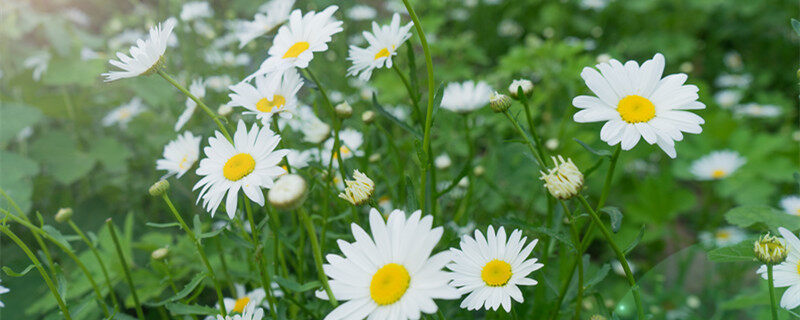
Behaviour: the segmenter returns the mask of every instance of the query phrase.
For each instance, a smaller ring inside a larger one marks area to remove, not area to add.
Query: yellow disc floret
[[[719,169],[712,171],[711,177],[715,179],[719,179],[724,177],[726,176],[726,172],[723,170]]]
[[[231,181],[237,181],[241,179],[251,173],[255,168],[256,164],[254,158],[250,154],[244,153],[240,153],[230,158],[225,164],[223,168],[223,173],[224,177]]]
[[[394,263],[389,263],[380,268],[373,276],[370,285],[370,295],[374,302],[382,306],[392,304],[400,300],[410,285],[410,277],[406,269],[401,265]]]
[[[273,95],[272,100],[266,99],[268,98],[263,98],[257,102],[256,107],[258,111],[267,113],[271,112],[274,108],[278,110],[286,103],[285,97],[281,95]]]
[[[389,57],[391,54],[387,48],[383,48],[374,56],[374,60],[377,60],[381,58]]]
[[[282,58],[286,59],[287,58],[296,58],[302,53],[306,50],[309,49],[310,45],[308,42],[303,41],[295,43],[291,46],[283,56]]]
[[[243,297],[238,299],[237,299],[234,306],[232,310],[232,312],[242,313],[244,309],[250,301],[250,297]]]
[[[655,107],[653,103],[646,98],[636,95],[629,95],[620,100],[617,107],[617,110],[623,120],[629,123],[636,123],[647,122],[655,117]]]
[[[481,272],[481,278],[488,286],[495,287],[503,286],[507,284],[511,277],[512,273],[510,264],[502,260],[494,259],[486,264],[483,268]]]

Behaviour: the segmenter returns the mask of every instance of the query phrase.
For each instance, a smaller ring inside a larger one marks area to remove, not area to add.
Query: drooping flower
[[[367,176],[356,169],[353,174],[354,180],[345,180],[346,187],[343,193],[339,193],[339,197],[351,203],[352,205],[357,206],[365,203],[369,200],[373,193],[375,188],[374,182]]]
[[[163,56],[174,27],[176,23],[175,19],[167,19],[163,25],[159,24],[150,29],[148,38],[144,40],[138,39],[135,46],[130,48],[130,56],[117,51],[118,60],[109,59],[109,63],[123,70],[121,71],[115,70],[102,74],[105,78],[106,82],[135,77],[144,74],[154,73],[163,61]]]
[[[177,133],[191,118],[198,104],[192,99],[187,97],[185,104],[185,108],[181,115],[178,118],[174,127],[174,129]],[[205,81],[201,78],[193,80],[189,87],[189,92],[193,95],[199,99],[203,99],[206,94],[206,87]]]
[[[584,176],[570,158],[565,161],[562,156],[552,157],[555,167],[551,169],[547,169],[547,173],[540,171],[541,176],[540,179],[545,181],[544,185],[553,197],[564,200],[569,199],[579,194],[583,187],[584,181]]]
[[[123,129],[127,128],[127,124],[137,115],[146,110],[145,105],[139,97],[134,97],[131,101],[116,108],[110,112],[103,118],[101,122],[103,126],[119,125]]]
[[[289,19],[290,12],[296,0],[271,0],[263,5],[259,10],[263,12],[256,13],[253,21],[244,21],[238,24],[234,31],[235,35],[239,42],[239,48],[242,48],[254,39],[269,32]]]
[[[264,125],[268,125],[273,115],[278,115],[285,118],[291,118],[293,110],[297,108],[298,102],[296,95],[299,90],[303,85],[300,75],[294,70],[287,70],[286,72],[280,73],[277,72],[255,77],[255,87],[245,81],[230,87],[233,93],[229,94],[231,101],[229,105],[243,107],[249,110],[243,114],[254,114]]]
[[[192,133],[187,131],[166,145],[163,152],[163,159],[156,160],[156,170],[165,170],[170,174],[177,174],[178,179],[192,167],[199,157],[199,150],[202,137],[193,135]]]
[[[383,68],[392,68],[392,57],[396,55],[398,48],[412,35],[408,32],[413,25],[413,21],[403,26],[400,25],[400,15],[395,13],[389,25],[379,25],[373,21],[372,28],[372,32],[363,32],[363,36],[368,41],[368,48],[360,48],[356,46],[350,46],[348,60],[354,64],[348,70],[348,75],[357,76],[364,81],[369,80],[374,69]]]
[[[746,159],[739,154],[738,152],[730,150],[722,150],[720,151],[715,151],[693,162],[690,169],[691,173],[699,180],[718,180],[729,176],[746,163]]]
[[[775,287],[789,287],[784,293],[780,302],[780,306],[788,310],[794,309],[800,306],[800,239],[790,231],[782,227],[778,229],[783,239],[784,244],[788,253],[784,261],[774,266],[774,283]],[[766,265],[762,265],[756,272],[765,279],[768,278]]]
[[[573,105],[581,110],[574,115],[573,119],[580,123],[606,121],[600,133],[601,139],[612,146],[621,143],[622,150],[630,150],[643,138],[649,144],[656,144],[672,158],[676,157],[674,142],[683,140],[683,132],[697,134],[703,131],[700,125],[705,122],[700,116],[684,110],[704,109],[705,105],[698,101],[698,88],[693,85],[685,85],[687,74],[674,74],[662,78],[665,63],[663,55],[659,53],[639,67],[637,61],[629,61],[624,64],[614,59],[596,66],[598,70],[586,67],[581,74],[587,85],[597,96],[581,95],[573,99]]]
[[[433,299],[455,299],[460,296],[456,290],[447,284],[449,277],[442,269],[450,260],[451,254],[445,251],[431,256],[431,252],[441,238],[443,231],[442,227],[432,228],[432,216],[421,217],[421,211],[416,211],[407,218],[404,211],[395,210],[390,214],[386,222],[376,209],[371,209],[369,216],[372,237],[356,224],[350,225],[356,242],[350,243],[339,239],[338,244],[343,256],[331,254],[327,255],[328,264],[323,265],[325,272],[331,279],[329,283],[335,298],[344,302],[326,316],[324,320],[351,319],[419,319],[421,315],[434,313],[439,309]],[[321,291],[316,291],[316,297],[327,300],[327,295]]]
[[[239,120],[232,144],[219,131],[215,131],[215,136],[208,139],[209,145],[203,149],[207,158],[202,159],[196,173],[203,178],[195,184],[193,190],[201,189],[197,201],[203,200],[203,206],[213,216],[227,193],[225,208],[230,219],[235,216],[237,207],[239,190],[241,189],[249,199],[262,206],[266,202],[261,188],[271,188],[274,184],[274,180],[286,171],[278,165],[284,156],[289,152],[285,149],[275,150],[281,138],[266,127],[261,129],[255,123],[249,132],[244,122]]]
[[[800,216],[800,196],[795,195],[793,196],[787,196],[781,199],[780,204],[782,208],[786,213],[791,215]]]
[[[441,103],[441,107],[454,112],[461,113],[468,113],[483,107],[489,104],[490,97],[493,92],[492,88],[486,83],[482,81],[476,82],[470,80],[462,83],[449,83],[445,89]]]
[[[486,237],[479,230],[475,230],[474,238],[468,235],[464,235],[461,240],[459,249],[450,248],[454,261],[446,266],[453,271],[451,285],[457,287],[460,294],[469,294],[461,303],[461,307],[470,310],[477,310],[482,308],[496,310],[501,306],[510,313],[512,299],[520,303],[524,301],[523,295],[517,286],[527,286],[536,285],[537,281],[527,277],[530,273],[544,266],[534,258],[528,258],[539,239],[534,240],[526,246],[527,237],[522,237],[521,230],[514,230],[507,240],[504,228],[500,227],[496,234],[493,227],[489,226]]]

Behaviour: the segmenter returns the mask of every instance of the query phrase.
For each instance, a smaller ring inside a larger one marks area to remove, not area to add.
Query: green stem
[[[542,147],[543,143],[541,138],[538,134],[532,117],[532,113],[530,111],[529,102],[526,96],[522,96],[521,100],[523,104],[529,128],[528,129],[534,140],[540,158],[543,159],[545,158],[545,153]]]
[[[107,269],[95,245],[91,242],[77,225],[69,218],[67,221],[71,227],[87,245],[97,260],[109,290],[109,294],[116,308],[120,308],[115,294],[112,283],[108,274]]]
[[[223,135],[231,142],[233,142],[231,137],[226,128],[219,119],[219,118],[202,100],[198,98],[188,91],[185,87],[180,84],[162,69],[160,67],[157,71],[158,74],[180,91],[185,95],[197,103],[201,108],[216,124],[220,130]]]
[[[425,57],[427,76],[428,97],[423,140],[423,151],[425,163],[421,164],[422,171],[421,178],[421,187],[422,191],[421,202],[421,208],[427,208],[427,204],[432,200],[428,198],[428,192],[426,192],[426,181],[428,172],[432,166],[431,137],[431,131],[433,116],[435,89],[434,76],[432,59],[429,46],[419,18],[408,0],[402,0],[414,24],[414,26],[419,36]]]
[[[35,240],[42,250],[44,254],[47,261],[47,266],[51,273],[54,273],[54,265],[52,257],[48,248],[44,242],[38,234],[34,233],[33,236]],[[6,193],[4,189],[0,188],[0,192],[17,212],[18,212],[19,216],[27,222],[31,223],[31,221],[12,198]]]
[[[66,320],[71,320],[71,316],[67,307],[51,279],[39,261],[27,245],[18,238],[10,229],[5,226],[0,224],[0,232],[4,233],[22,249],[37,269],[53,295],[63,315]]]
[[[338,152],[341,145],[341,143],[339,132],[341,128],[341,121],[337,116],[334,107],[321,83],[315,75],[311,72],[310,68],[306,68],[305,71],[308,76],[315,84],[328,108],[330,114],[334,125],[334,143],[332,148],[328,166],[328,173],[332,175],[331,171],[334,158],[336,158],[339,165],[339,170],[342,176],[342,180],[346,178],[346,173],[342,157],[341,155],[334,157]]]
[[[520,126],[514,117],[511,116],[507,109],[503,113],[509,120],[511,122],[518,133],[525,141],[527,145],[537,162],[540,168],[546,168],[545,163],[541,156],[528,137],[528,136]]]
[[[768,283],[770,299],[771,311],[773,320],[777,320],[778,316],[777,309],[778,311],[777,301],[774,284],[773,265],[771,264],[767,264]]]
[[[399,68],[395,62],[392,67],[396,72],[396,73],[403,83],[408,93],[411,100],[414,112],[415,118],[419,121],[421,121],[421,111],[419,105],[417,94],[411,85],[408,79]]]
[[[631,287],[638,314],[639,319],[645,319],[638,285],[637,285],[629,266],[625,255],[613,239],[613,238],[610,232],[605,226],[596,212],[582,195],[579,193],[578,198],[585,209],[585,210],[589,212],[595,223],[601,231],[601,232],[616,255],[623,268],[627,279]]]
[[[254,248],[255,259],[258,265],[261,278],[262,286],[266,294],[266,297],[270,307],[269,309],[273,319],[277,319],[277,312],[275,306],[275,302],[272,290],[270,275],[266,267],[264,259],[263,248],[260,242],[260,236],[258,228],[254,221],[250,200],[246,196],[244,199],[245,209],[250,226],[252,235],[252,241]]]
[[[611,158],[610,163],[609,170],[605,178],[604,186],[602,190],[601,195],[598,201],[597,210],[601,209],[605,204],[610,190],[610,186],[613,179],[614,172],[617,164],[621,149],[621,143],[615,150]]]
[[[576,298],[576,302],[574,315],[573,319],[580,319],[580,315],[582,308],[582,301],[584,288],[583,253],[580,249],[576,258],[578,269],[578,290]],[[569,224],[575,245],[580,247],[580,236],[575,224],[576,222],[573,218],[571,212],[566,204],[563,200],[559,200],[566,215],[569,220]]]
[[[220,284],[209,262],[201,243],[192,230],[184,221],[171,201],[166,192],[161,196],[170,209],[171,212],[195,245],[197,251],[203,263],[207,269],[210,277],[214,285],[218,300],[218,306],[223,317],[227,316],[227,312],[224,306],[224,299]]]
[[[106,219],[106,224],[108,228],[114,244],[119,259],[123,269],[126,280],[130,288],[132,297],[133,298],[137,315],[140,320],[144,320],[145,319],[144,315],[130,272],[128,263],[126,261],[111,218]]]
[[[333,294],[330,288],[327,275],[324,272],[323,267],[322,256],[315,230],[311,220],[304,208],[300,207],[298,210],[300,217],[307,230],[312,248],[312,251],[318,275],[329,300],[334,307],[338,307],[338,303]]]

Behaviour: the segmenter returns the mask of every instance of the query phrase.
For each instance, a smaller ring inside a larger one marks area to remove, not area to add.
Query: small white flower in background
[[[202,20],[198,20],[193,22],[193,28],[196,33],[208,39],[217,39],[217,34],[213,27],[206,21]]]
[[[88,15],[82,11],[76,8],[67,8],[63,13],[64,17],[77,25],[85,27],[89,25],[91,21]]]
[[[286,161],[292,169],[299,169],[307,167],[309,163],[312,159],[314,155],[317,150],[312,149],[301,151],[290,149],[286,157]]]
[[[232,315],[228,315],[224,317],[221,315],[217,315],[217,320],[261,320],[264,315],[264,310],[260,307],[254,303],[250,303],[245,306],[240,314]],[[214,320],[210,316],[205,319],[208,320]]]
[[[464,21],[468,19],[470,15],[470,13],[467,9],[463,8],[453,8],[455,9],[450,9],[448,12],[451,18],[456,21]]]
[[[392,210],[392,203],[391,198],[387,195],[383,195],[385,196],[381,196],[377,201],[377,204],[381,212],[385,212],[386,213],[385,218],[388,217],[388,212],[389,214]]]
[[[333,167],[338,168],[338,162],[337,157],[341,157],[342,161],[348,159],[354,156],[363,156],[363,151],[359,150],[359,149],[363,143],[363,134],[351,128],[347,128],[339,131],[339,136],[341,143],[339,150],[333,154]],[[331,158],[331,151],[335,142],[333,136],[324,143],[320,161],[321,161],[323,165],[327,166]]]
[[[729,68],[734,70],[738,70],[742,68],[743,66],[743,61],[741,56],[738,52],[734,51],[729,51],[731,52],[726,53],[723,60],[724,60],[725,65]]]
[[[255,123],[249,132],[243,120],[239,120],[232,144],[219,131],[215,131],[215,136],[208,139],[209,145],[203,149],[207,158],[202,159],[196,173],[203,178],[194,185],[193,190],[200,190],[197,201],[203,200],[203,208],[213,216],[227,193],[225,208],[229,217],[234,218],[237,209],[239,189],[243,191],[248,198],[262,206],[266,203],[261,188],[271,188],[274,184],[274,180],[286,171],[277,165],[289,151],[283,149],[275,150],[281,138],[266,127],[262,129]]]
[[[747,236],[745,232],[736,227],[722,227],[724,228],[719,228],[712,233],[710,232],[704,232],[700,233],[699,238],[702,243],[707,246],[725,247],[736,244],[744,240]]]
[[[204,61],[211,65],[229,67],[244,66],[250,64],[251,59],[249,55],[245,53],[236,54],[230,51],[221,51],[212,49],[205,51],[204,56]]]
[[[33,127],[31,126],[27,126],[23,128],[17,133],[17,134],[15,138],[17,141],[24,141],[28,139],[34,132]]]
[[[395,106],[386,106],[384,107],[387,112],[399,120],[403,121],[407,120],[410,112],[408,107],[403,105],[399,105]]]
[[[249,110],[243,113],[255,115],[264,125],[268,125],[273,115],[278,115],[284,118],[291,118],[293,110],[297,109],[298,101],[296,95],[299,90],[303,85],[303,81],[295,69],[280,73],[277,72],[255,77],[255,87],[245,81],[235,85],[230,88],[234,93],[229,94],[232,106],[243,107]]]
[[[32,69],[32,78],[36,81],[40,81],[43,74],[47,71],[49,63],[51,56],[49,52],[40,52],[30,56],[23,61],[23,66],[28,69]]]
[[[312,143],[317,144],[321,143],[330,137],[331,131],[331,127],[325,123],[320,120],[306,122],[301,128],[301,130],[304,136],[304,141]]]
[[[148,38],[144,40],[138,39],[135,46],[130,48],[130,56],[117,51],[118,60],[109,59],[109,63],[123,70],[121,71],[110,71],[101,75],[105,77],[106,82],[135,77],[144,74],[155,72],[156,70],[163,61],[162,59],[174,27],[176,23],[176,19],[167,19],[162,26],[161,22],[150,30]]]
[[[117,124],[123,129],[127,128],[127,124],[137,115],[146,110],[145,105],[139,97],[134,97],[131,101],[118,107],[107,114],[101,121],[102,125],[108,127]]]
[[[524,32],[524,28],[518,23],[512,19],[502,19],[498,25],[497,30],[498,35],[502,37],[515,37],[519,36]]]
[[[196,102],[190,98],[187,98],[185,102],[185,108],[181,115],[178,118],[174,126],[174,130],[177,132],[189,121],[193,114],[197,106]],[[199,99],[203,99],[206,94],[205,81],[201,78],[193,80],[189,87],[189,92],[193,95]]]
[[[787,196],[781,199],[780,204],[782,208],[786,213],[791,215],[800,216],[800,196],[794,195],[792,196]]]
[[[202,137],[193,135],[192,133],[187,131],[166,145],[163,152],[163,159],[156,160],[156,170],[167,170],[169,175],[176,174],[178,179],[189,170],[199,158],[199,150]]]
[[[235,36],[238,40],[240,49],[256,38],[261,36],[271,31],[288,20],[290,13],[296,0],[272,0],[259,7],[260,12],[255,14],[253,21],[244,21],[238,24],[234,31]]]
[[[421,218],[421,211],[416,211],[407,218],[402,210],[393,210],[386,221],[374,207],[369,213],[369,220],[372,236],[355,224],[350,225],[356,241],[350,243],[339,239],[338,244],[343,256],[332,254],[326,256],[328,263],[324,265],[325,272],[331,279],[329,283],[334,296],[343,302],[326,316],[324,320],[355,319],[419,319],[422,314],[435,314],[438,308],[433,299],[455,299],[459,297],[459,293],[447,283],[450,277],[442,268],[450,261],[451,255],[445,251],[431,256],[432,251],[441,238],[443,231],[442,227],[432,228],[433,216],[427,215]],[[316,296],[321,299],[329,299],[322,290],[316,292]]]
[[[287,174],[280,177],[272,188],[268,191],[268,199],[271,205],[279,209],[288,210],[292,210],[298,207],[305,199],[308,187],[305,181],[301,176],[294,174]]]
[[[521,303],[525,300],[518,286],[529,286],[536,285],[537,281],[527,276],[531,273],[543,267],[535,258],[528,259],[538,241],[536,238],[526,246],[527,237],[522,237],[522,231],[515,229],[507,240],[504,228],[500,227],[496,234],[493,227],[489,226],[486,237],[479,230],[475,230],[474,238],[467,235],[463,236],[460,243],[460,249],[450,248],[454,262],[448,263],[447,268],[453,271],[451,285],[457,288],[459,294],[469,294],[461,303],[460,307],[469,310],[488,309],[497,310],[502,306],[505,311],[511,312],[511,300]]]
[[[699,180],[718,180],[729,176],[735,172],[739,168],[746,163],[746,159],[739,154],[738,152],[730,150],[722,150],[720,151],[715,151],[693,162],[690,169],[691,173]]]
[[[434,159],[434,164],[436,168],[442,170],[446,169],[450,167],[452,163],[451,158],[446,154],[441,154]]]
[[[400,15],[395,13],[389,25],[379,25],[375,22],[372,23],[372,33],[364,31],[363,34],[369,44],[367,48],[360,48],[356,46],[350,46],[347,60],[351,61],[353,65],[348,68],[348,76],[357,76],[363,80],[369,80],[374,69],[384,68],[392,68],[392,57],[397,54],[397,50],[404,42],[410,38],[409,30],[413,25],[413,21],[401,26],[400,23]]]
[[[205,84],[211,89],[215,91],[223,91],[228,90],[229,86],[233,85],[232,79],[227,75],[219,75],[215,76],[211,76],[206,78]]]
[[[702,117],[685,110],[705,109],[705,105],[698,101],[698,88],[693,85],[685,85],[687,74],[674,74],[662,78],[665,64],[663,55],[659,53],[639,67],[637,61],[629,61],[624,64],[614,59],[597,65],[597,69],[587,67],[583,69],[581,75],[589,89],[598,96],[581,95],[573,99],[573,106],[582,109],[572,117],[578,123],[605,122],[600,134],[601,139],[612,146],[620,144],[623,150],[631,150],[642,138],[649,144],[656,144],[671,158],[676,158],[675,141],[683,140],[683,132],[697,134],[702,132],[700,125],[705,123]]]
[[[610,54],[606,53],[601,53],[603,54],[599,54],[596,58],[596,62],[599,63],[608,63],[612,58]]]
[[[441,103],[441,107],[454,112],[461,113],[468,113],[483,107],[489,104],[490,97],[493,92],[492,88],[486,83],[482,81],[476,82],[470,80],[462,83],[450,83],[446,86]]]
[[[232,113],[233,111],[232,105],[231,107],[229,103],[225,103],[227,104],[223,104],[218,107],[217,112],[220,115],[226,117]]]
[[[564,200],[578,195],[583,187],[584,180],[584,176],[574,164],[570,158],[565,161],[562,156],[551,157],[556,167],[549,169],[547,173],[540,171],[541,176],[540,179],[545,181],[544,185],[553,197]]]
[[[511,82],[508,88],[510,96],[514,98],[518,98],[519,89],[521,88],[524,95],[529,96],[532,94],[534,86],[533,82],[527,79],[516,79]]]
[[[10,290],[7,288],[1,285],[0,286],[0,294],[4,294],[9,292]],[[4,307],[4,305],[2,301],[0,301],[0,307]],[[0,282],[2,281],[0,278]]]
[[[716,86],[724,88],[734,87],[742,89],[749,87],[749,86],[752,81],[752,76],[749,74],[736,75],[726,74],[722,74],[716,78],[715,83]]]
[[[101,58],[101,54],[87,47],[83,47],[80,52],[80,56],[81,60],[85,61],[97,59]]]
[[[316,52],[326,51],[333,35],[342,31],[342,22],[335,19],[332,15],[339,7],[334,5],[328,7],[321,12],[310,11],[303,15],[300,10],[294,10],[290,15],[288,24],[281,26],[278,31],[268,52],[268,57],[261,65],[258,70],[246,79],[272,72],[281,72],[293,68],[306,68]]]
[[[748,103],[748,104],[737,106],[734,111],[736,115],[749,117],[756,118],[773,118],[778,116],[782,113],[781,107],[774,105],[764,105],[756,103]]]
[[[146,34],[140,30],[130,29],[126,29],[121,32],[108,40],[108,47],[113,50],[118,49],[125,45],[135,44],[140,39],[146,37]]]
[[[466,235],[475,231],[475,223],[472,221],[468,221],[465,225],[461,226],[454,222],[455,221],[451,221],[447,223],[447,226],[451,228],[456,234],[459,238],[460,238]]]
[[[545,141],[545,147],[549,150],[555,150],[559,145],[559,141],[555,138],[551,138]]]
[[[609,0],[582,0],[580,4],[582,8],[587,9],[597,10],[597,11],[601,10],[607,6],[609,2]]]
[[[345,180],[346,187],[343,193],[340,193],[338,196],[356,206],[363,204],[372,196],[375,186],[374,182],[367,176],[356,169],[353,174],[354,180]]]
[[[626,276],[626,274],[622,265],[617,259],[611,261],[611,266],[613,271],[617,274],[624,277]],[[637,269],[636,265],[631,261],[628,261],[628,265],[632,273],[636,274],[635,273]]]
[[[180,19],[184,21],[191,21],[197,19],[208,18],[213,16],[213,10],[208,2],[204,1],[194,1],[190,2],[183,3],[182,9],[180,13]]]
[[[788,254],[785,261],[779,264],[774,266],[774,283],[775,287],[789,287],[784,293],[780,302],[780,307],[790,310],[797,308],[800,304],[800,241],[797,236],[785,228],[782,227],[778,229],[783,238]],[[768,278],[766,265],[763,265],[756,271],[764,279]]]
[[[408,12],[407,9],[404,4],[401,0],[388,0],[385,4],[385,9],[389,11],[395,13],[406,14],[407,16]]]
[[[375,9],[369,6],[365,5],[356,5],[347,10],[346,16],[350,19],[357,21],[374,19],[376,17],[377,13]]]
[[[739,103],[742,99],[742,95],[741,91],[737,90],[728,89],[726,90],[722,90],[714,94],[714,99],[717,104],[724,109],[728,109]]]

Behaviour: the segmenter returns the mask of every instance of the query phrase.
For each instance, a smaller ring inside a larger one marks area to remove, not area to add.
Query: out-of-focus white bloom
[[[451,18],[456,21],[464,21],[468,19],[470,14],[468,10],[464,8],[453,8],[448,11],[448,12]]]
[[[407,120],[410,112],[407,106],[402,105],[399,105],[395,106],[386,106],[384,107],[387,112],[399,120],[403,121]]]
[[[193,24],[193,28],[196,33],[208,39],[213,39],[217,38],[217,34],[213,27],[206,21],[202,20],[196,20]]]
[[[34,131],[32,126],[27,126],[22,129],[19,132],[16,136],[16,140],[18,141],[22,141],[26,140],[32,135]]]
[[[731,52],[726,53],[723,60],[724,60],[725,65],[729,68],[734,70],[738,70],[742,68],[743,64],[743,61],[741,56],[738,52],[734,51],[729,51]]]
[[[459,238],[463,237],[463,236],[473,232],[475,231],[475,225],[474,221],[468,221],[465,225],[461,226],[460,226],[453,221],[447,222],[447,226],[451,228],[456,234]]]
[[[30,56],[23,61],[23,66],[28,69],[32,69],[32,78],[36,81],[40,81],[43,74],[47,71],[49,63],[51,56],[49,52],[40,52]]]
[[[305,181],[301,176],[294,174],[287,174],[280,177],[272,188],[268,191],[268,199],[270,203],[277,208],[285,210],[291,210],[297,208],[304,201],[307,194],[307,185]]]
[[[102,74],[107,82],[125,78],[130,78],[149,73],[155,72],[162,60],[167,45],[176,23],[174,19],[167,19],[164,24],[160,24],[150,29],[149,38],[144,40],[138,39],[136,46],[130,47],[130,56],[117,51],[117,57],[121,60],[109,60],[109,63],[123,70],[121,71],[112,71]]]
[[[85,61],[102,58],[101,57],[101,55],[97,52],[87,47],[83,47],[80,52],[80,54],[81,60]]]
[[[363,204],[371,197],[374,191],[375,185],[373,181],[369,177],[357,170],[355,170],[353,174],[354,180],[345,180],[346,187],[343,193],[339,193],[339,197],[347,201],[356,206]]]
[[[715,84],[719,87],[725,88],[732,87],[742,88],[743,89],[748,87],[752,81],[752,76],[749,74],[736,75],[728,74],[722,74],[715,79]]]
[[[194,1],[190,2],[183,3],[182,9],[180,13],[180,19],[184,21],[190,21],[203,18],[208,18],[213,16],[213,10],[208,2],[204,1]]]
[[[233,67],[238,66],[244,66],[250,64],[250,56],[246,53],[241,53],[237,54],[230,51],[207,50],[204,54],[204,60],[209,64],[219,66]]]
[[[137,115],[146,110],[146,108],[140,97],[134,97],[131,101],[118,107],[107,114],[101,121],[102,125],[106,127],[117,124],[123,129],[127,128],[127,124]]]
[[[791,215],[800,216],[800,196],[794,195],[792,196],[787,196],[781,199],[780,204],[782,208],[786,213]]]
[[[404,3],[400,0],[388,0],[385,5],[386,10],[390,11],[391,12],[403,14],[408,14],[407,8],[405,7]]]
[[[445,89],[441,103],[441,107],[454,112],[461,113],[468,113],[483,107],[489,104],[490,97],[493,92],[492,88],[486,83],[482,81],[476,83],[471,80],[460,83],[449,83]]]
[[[197,106],[196,102],[190,98],[187,98],[185,102],[185,108],[181,115],[178,118],[174,126],[174,130],[177,132],[189,121],[193,114]],[[189,88],[190,93],[199,99],[203,99],[206,95],[205,82],[201,77],[192,81]]]
[[[375,18],[377,13],[375,9],[369,6],[365,5],[356,5],[347,10],[346,16],[350,19],[356,21],[367,20],[371,20]]]
[[[434,164],[436,168],[442,170],[446,169],[450,167],[452,163],[451,158],[446,154],[441,154],[434,159]]]
[[[742,116],[750,117],[755,118],[772,118],[776,117],[780,115],[782,110],[779,106],[773,105],[766,105],[755,103],[748,103],[748,104],[737,106],[734,111],[735,114]]]
[[[291,118],[293,110],[297,108],[298,102],[296,95],[303,84],[299,74],[294,69],[281,73],[276,72],[268,74],[265,76],[257,76],[255,79],[256,86],[253,86],[246,82],[242,82],[230,87],[234,93],[229,94],[232,106],[239,106],[248,109],[244,114],[254,114],[266,127],[273,115],[278,115],[285,118]]]
[[[356,46],[350,46],[347,60],[351,61],[353,65],[349,68],[347,74],[353,76],[357,75],[363,80],[368,80],[371,76],[373,70],[380,68],[392,68],[392,57],[396,55],[396,50],[412,35],[408,32],[413,25],[412,21],[402,27],[400,24],[400,18],[399,14],[395,13],[389,25],[379,25],[373,21],[372,28],[372,32],[363,32],[363,36],[367,39],[368,44],[368,48],[360,48]]]
[[[165,147],[163,153],[163,159],[156,160],[156,170],[165,170],[170,174],[177,174],[178,179],[189,170],[199,158],[200,145],[202,137],[193,135],[192,133],[187,131],[183,135],[179,135],[176,140],[169,142]]]
[[[545,147],[549,150],[554,150],[559,147],[559,142],[558,140],[554,138],[549,138],[545,143]]]
[[[253,21],[244,21],[240,23],[234,31],[235,35],[239,42],[239,48],[242,48],[254,39],[271,31],[288,20],[290,12],[294,4],[295,0],[272,0],[262,5],[259,9],[260,13],[255,14]]]
[[[597,10],[601,10],[607,6],[609,2],[609,0],[582,0],[580,4],[582,8],[587,9]]]
[[[214,76],[207,77],[205,83],[207,87],[215,91],[224,91],[228,89],[232,84],[232,79],[227,75],[218,75]]]
[[[313,157],[316,150],[312,149],[301,151],[290,149],[286,157],[286,161],[292,169],[300,169],[308,166],[309,162]]]
[[[524,28],[518,23],[512,19],[502,19],[498,25],[497,30],[498,35],[502,37],[515,37],[519,36],[524,32]]]
[[[727,109],[732,107],[740,102],[742,98],[742,93],[738,90],[726,89],[728,90],[722,90],[718,92],[714,95],[714,99],[717,104],[721,107]]]
[[[82,11],[74,7],[70,7],[63,11],[63,15],[69,20],[74,23],[81,26],[85,27],[89,25],[91,21],[88,15]]]
[[[363,135],[359,132],[351,128],[347,128],[339,131],[339,137],[342,145],[339,147],[339,151],[334,153],[332,158],[333,160],[333,166],[338,168],[338,162],[337,158],[340,157],[343,161],[354,156],[363,156],[363,151],[359,149],[363,143]],[[324,144],[320,160],[326,167],[331,158],[331,150],[334,144],[334,138],[330,137]]]
[[[720,151],[715,151],[693,162],[690,169],[691,173],[700,180],[718,180],[729,176],[746,163],[746,159],[739,154],[738,152],[730,150],[722,150]]]
[[[702,243],[707,246],[725,247],[736,244],[744,240],[747,236],[745,232],[736,227],[724,227],[718,229],[712,233],[710,232],[704,232],[700,233],[699,238]]]
[[[612,58],[610,54],[606,53],[601,53],[603,54],[599,54],[596,58],[596,62],[599,63],[608,63]]]
[[[692,62],[686,61],[688,62],[684,62],[679,66],[679,70],[684,73],[692,73],[690,72],[694,71],[694,66]]]

